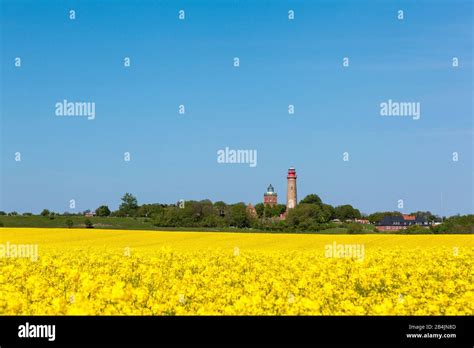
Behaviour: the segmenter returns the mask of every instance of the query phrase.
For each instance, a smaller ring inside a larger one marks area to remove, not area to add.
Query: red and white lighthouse
[[[287,211],[295,207],[297,203],[297,192],[296,181],[297,177],[296,172],[294,167],[290,167],[288,170],[287,181]]]

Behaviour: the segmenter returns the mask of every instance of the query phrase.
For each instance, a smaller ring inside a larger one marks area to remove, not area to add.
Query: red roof
[[[416,218],[416,216],[412,215],[403,215],[403,219],[406,220],[414,221]]]

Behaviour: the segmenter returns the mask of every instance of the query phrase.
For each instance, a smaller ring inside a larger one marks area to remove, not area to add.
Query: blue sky
[[[313,192],[332,205],[351,204],[365,212],[397,210],[408,212],[425,209],[441,215],[473,213],[473,168],[472,1],[235,1],[2,1],[1,17],[2,40],[1,61],[1,108],[2,148],[0,210],[38,212],[45,207],[60,212],[69,210],[69,199],[76,199],[76,210],[94,209],[104,203],[116,209],[124,192],[133,192],[141,203],[170,202],[191,198],[259,203],[268,184],[272,183],[282,203],[286,196],[286,172],[289,166],[297,167],[299,199]],[[96,119],[56,117],[55,104],[61,100],[96,102]],[[380,116],[380,103],[389,100],[421,103],[421,119]],[[224,148],[257,150],[259,164],[253,169],[247,164],[218,164],[216,152]],[[350,57],[349,68],[342,68],[342,57]],[[123,67],[123,57],[131,57],[131,67]],[[181,8],[187,13],[184,22],[177,18]],[[240,68],[233,68],[233,57],[240,57]],[[180,103],[186,106],[186,115],[177,113]],[[397,20],[397,10],[404,10],[404,21]],[[459,67],[452,68],[452,57],[459,57]],[[295,105],[295,115],[288,115],[288,104]],[[131,162],[123,161],[124,151],[131,153]],[[289,9],[295,10],[295,20],[288,21]],[[15,57],[21,57],[22,67],[14,67]],[[76,10],[76,20],[69,20],[70,9]],[[459,153],[459,162],[452,161],[452,152]],[[404,200],[404,209],[397,208],[399,198]],[[15,152],[21,152],[21,162],[15,161]],[[342,161],[347,150],[350,161]]]

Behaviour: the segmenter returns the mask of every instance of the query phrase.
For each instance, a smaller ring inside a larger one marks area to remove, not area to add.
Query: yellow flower
[[[0,232],[0,243],[39,244],[40,259],[36,261],[16,258],[0,258],[0,314],[24,315],[252,315],[474,315],[474,241],[471,235],[424,235],[414,236],[392,235],[312,235],[188,232],[163,232],[149,231],[14,229],[2,228]],[[365,255],[363,261],[353,258],[325,257],[325,245],[339,244],[364,245]],[[123,251],[126,246],[134,251],[125,257]],[[458,248],[457,256],[453,256],[453,247]],[[239,249],[238,258],[234,254],[236,245]]]

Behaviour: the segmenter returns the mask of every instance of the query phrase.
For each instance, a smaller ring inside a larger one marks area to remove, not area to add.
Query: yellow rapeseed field
[[[474,310],[474,239],[471,235],[319,235],[265,234],[103,230],[0,228],[0,314],[17,315],[243,315],[474,315]]]

